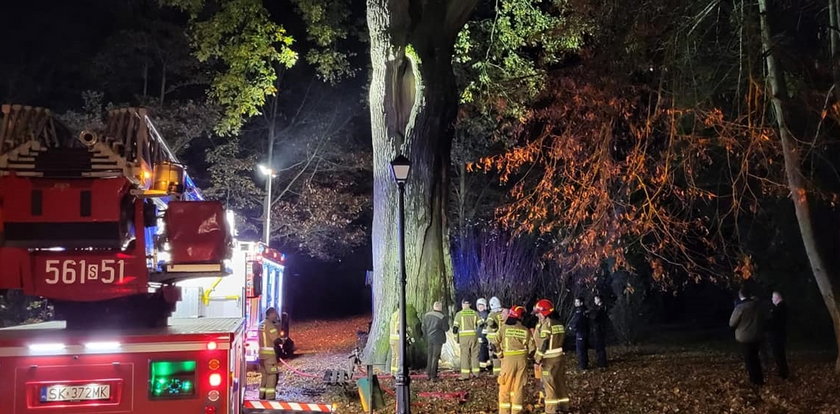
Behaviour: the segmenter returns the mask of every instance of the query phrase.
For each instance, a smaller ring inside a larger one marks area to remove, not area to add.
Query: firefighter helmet
[[[500,301],[497,297],[493,296],[489,301],[490,309],[494,311],[500,310],[502,306]]]
[[[536,304],[534,308],[537,313],[545,317],[547,317],[554,309],[553,304],[550,300],[546,299],[540,299]]]
[[[509,318],[521,319],[525,312],[525,308],[521,306],[517,305],[511,307],[509,312],[508,317]]]
[[[484,305],[485,307],[487,306],[487,302],[485,298],[479,298],[476,303],[477,307],[478,306]]]

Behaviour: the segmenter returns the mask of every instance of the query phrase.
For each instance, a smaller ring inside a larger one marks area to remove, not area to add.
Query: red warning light
[[[211,386],[216,387],[220,385],[222,381],[222,376],[218,373],[214,373],[209,376],[209,382]]]
[[[218,346],[216,342],[214,341],[212,341],[207,343],[207,349],[210,350],[216,350]]]

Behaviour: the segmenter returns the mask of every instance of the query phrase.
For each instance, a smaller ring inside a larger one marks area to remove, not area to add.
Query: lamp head
[[[262,164],[259,164],[258,167],[261,174],[271,177],[275,176],[275,171],[271,168],[269,168]]]
[[[391,167],[393,175],[397,183],[405,183],[408,177],[410,169],[410,161],[403,155],[398,155],[391,163]]]

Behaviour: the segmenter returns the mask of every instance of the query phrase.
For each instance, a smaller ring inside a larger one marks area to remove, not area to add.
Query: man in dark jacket
[[[582,297],[575,298],[573,315],[570,323],[570,327],[575,333],[576,349],[578,360],[578,366],[580,370],[586,370],[588,367],[588,348],[589,326],[589,316]]]
[[[596,295],[594,298],[594,304],[595,306],[592,311],[592,319],[593,343],[596,354],[597,366],[603,368],[607,368],[606,339],[606,335],[609,323],[609,319],[606,307],[602,301],[600,295]]]
[[[786,359],[786,337],[787,309],[786,305],[780,292],[774,291],[771,298],[772,302],[770,309],[770,316],[768,322],[768,340],[776,365],[779,374],[783,379],[787,379],[789,375],[789,371]]]
[[[730,318],[729,325],[731,328],[735,328],[735,334],[736,340],[741,346],[746,367],[751,382],[756,385],[764,385],[763,374],[759,354],[761,346],[761,338],[764,319],[759,301],[743,288],[739,292],[739,296],[740,302],[736,305]]]
[[[442,312],[443,305],[439,300],[433,304],[433,310],[425,314],[423,318],[421,327],[427,346],[427,362],[426,369],[427,375],[430,380],[437,380],[438,368],[438,363],[440,358],[442,346],[446,341],[446,333],[449,329],[449,325],[446,317]]]

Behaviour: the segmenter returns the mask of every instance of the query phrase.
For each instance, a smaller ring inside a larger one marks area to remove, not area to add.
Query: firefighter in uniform
[[[521,323],[521,319],[525,312],[523,306],[515,306],[510,309],[508,317],[498,332],[497,339],[497,347],[501,361],[501,372],[498,379],[499,387],[499,414],[519,414],[523,409],[523,393],[527,377],[527,363],[528,355],[534,351],[534,344],[529,330]]]
[[[501,367],[501,362],[496,351],[496,343],[497,333],[507,316],[509,309],[505,308],[502,308],[500,300],[496,297],[492,297],[489,302],[491,312],[488,316],[487,321],[486,335],[488,340],[490,356],[490,366],[488,366],[488,371],[491,371],[494,376],[500,375]]]
[[[400,317],[399,308],[392,313],[390,322],[389,335],[389,343],[391,351],[391,361],[390,370],[392,375],[396,376],[400,368],[398,359],[400,346],[400,335],[399,331],[400,323]],[[413,338],[411,326],[407,324],[406,329],[406,334],[407,346],[413,344]],[[407,348],[406,353],[406,358],[408,358],[409,353]]]
[[[536,338],[537,348],[535,362],[541,365],[541,376],[544,389],[545,413],[554,414],[560,411],[566,412],[569,408],[569,397],[566,382],[562,347],[565,335],[565,328],[554,312],[553,303],[547,299],[542,299],[537,302],[535,309],[539,320]]]
[[[479,327],[479,314],[470,307],[470,301],[466,299],[462,301],[462,310],[456,313],[453,324],[453,333],[457,337],[460,348],[460,379],[464,380],[470,378],[470,375],[477,376],[480,371],[478,358],[479,344],[477,335],[477,331]]]
[[[275,341],[280,335],[275,323],[278,318],[278,313],[274,307],[266,309],[265,318],[259,325],[259,355],[261,379],[260,390],[260,399],[267,399],[271,400],[275,399],[278,376],[278,371],[277,358],[274,347]]]
[[[485,371],[492,366],[490,361],[489,348],[487,337],[487,324],[489,317],[489,312],[487,306],[487,301],[484,297],[477,300],[477,312],[479,316],[478,328],[477,337],[478,335],[479,349],[478,355],[479,361],[479,367],[480,371]]]

